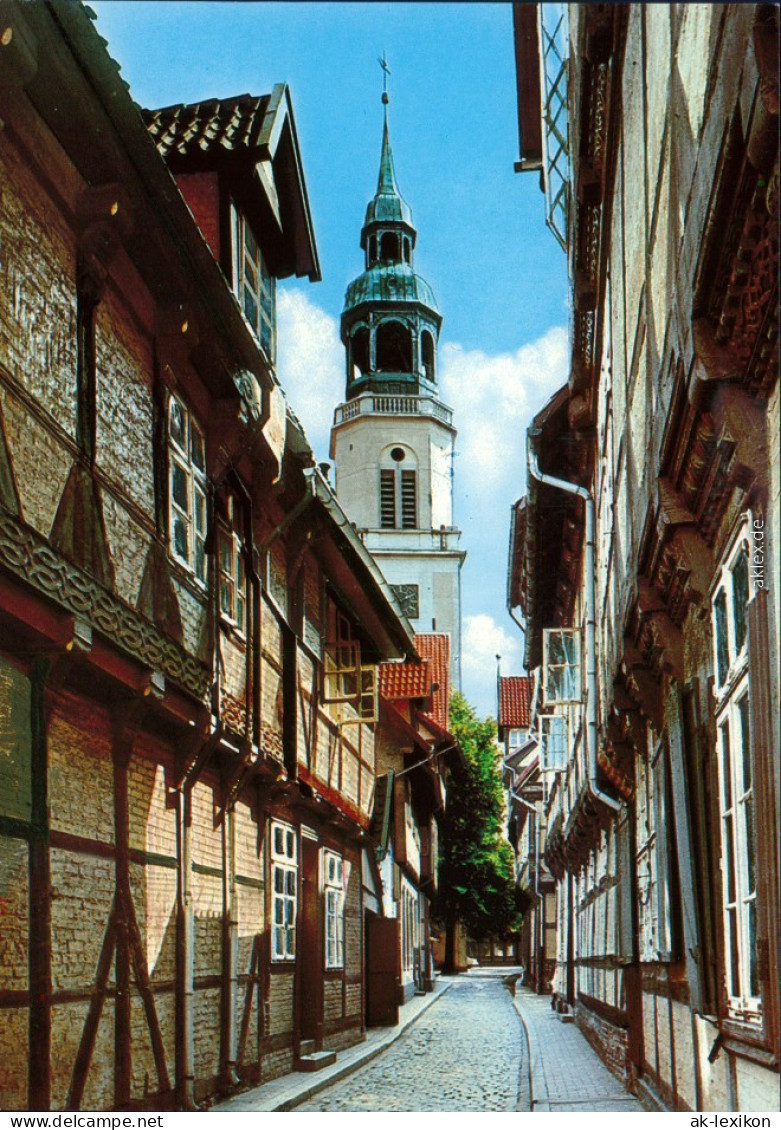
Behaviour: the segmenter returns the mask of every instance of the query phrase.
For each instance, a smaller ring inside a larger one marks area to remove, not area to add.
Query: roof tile
[[[422,658],[429,660],[431,665],[432,683],[437,689],[433,691],[432,697],[431,716],[445,729],[449,729],[449,702],[450,692],[449,683],[450,637],[445,633],[415,634],[416,649]]]
[[[380,694],[389,701],[416,698],[425,698],[429,696],[432,682],[431,666],[425,659],[422,663],[406,662],[388,662],[379,664],[379,686]]]
[[[269,95],[257,96],[246,94],[223,100],[214,99],[189,105],[179,104],[155,110],[143,110],[142,114],[148,130],[162,156],[166,158],[175,155],[184,156],[195,152],[206,153],[214,149],[232,151],[240,148],[251,149],[256,147],[269,102]]]
[[[500,727],[516,729],[528,729],[530,725],[532,682],[531,678],[527,676],[499,677],[499,717],[498,722]]]

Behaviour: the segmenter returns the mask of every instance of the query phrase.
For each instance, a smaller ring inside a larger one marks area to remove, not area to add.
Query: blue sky
[[[453,407],[458,428],[455,515],[468,556],[463,575],[464,691],[482,715],[495,713],[495,654],[501,652],[503,673],[520,672],[521,634],[504,611],[509,506],[524,490],[523,453],[528,420],[566,378],[566,258],[545,226],[537,175],[514,173],[518,145],[511,5],[507,3],[247,3],[112,0],[94,4],[100,29],[137,102],[148,107],[268,90],[275,82],[286,81],[291,89],[324,281],[285,283],[279,301],[279,375],[319,457],[326,459],[333,406],[342,398],[344,365],[337,327],[346,285],[361,271],[360,225],[376,184],[382,129],[381,72],[377,59],[385,51],[391,68],[390,124],[398,184],[412,210],[418,233],[415,267],[434,288],[443,318],[439,362],[442,398]]]

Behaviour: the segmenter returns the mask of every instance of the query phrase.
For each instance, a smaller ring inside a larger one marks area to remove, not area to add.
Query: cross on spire
[[[383,86],[382,101],[386,107],[389,101],[388,84],[388,76],[392,73],[388,63],[385,50],[382,57],[378,58],[378,61],[383,72]]]

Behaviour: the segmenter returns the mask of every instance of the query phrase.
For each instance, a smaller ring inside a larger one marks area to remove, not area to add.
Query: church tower
[[[347,361],[345,402],[336,408],[331,437],[331,458],[336,462],[336,491],[338,499],[380,566],[417,633],[447,632],[451,640],[451,681],[460,688],[461,622],[460,570],[466,553],[458,548],[460,531],[453,526],[453,463],[455,435],[451,409],[438,399],[437,350],[442,319],[431,287],[414,271],[414,258],[417,236],[410,209],[398,190],[389,133],[387,91],[383,93],[384,123],[377,192],[369,203],[361,233],[365,270],[348,286],[340,325]]]

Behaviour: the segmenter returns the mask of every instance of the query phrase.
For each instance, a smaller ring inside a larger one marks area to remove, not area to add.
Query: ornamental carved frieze
[[[211,672],[164,635],[153,625],[83,571],[59,555],[34,531],[9,515],[0,515],[0,564],[36,591],[62,608],[86,621],[109,642],[145,667],[162,671],[165,678],[204,702],[211,684]]]
[[[220,695],[220,719],[225,729],[243,738],[248,737],[247,728],[247,710],[245,701],[229,693],[223,689]]]

